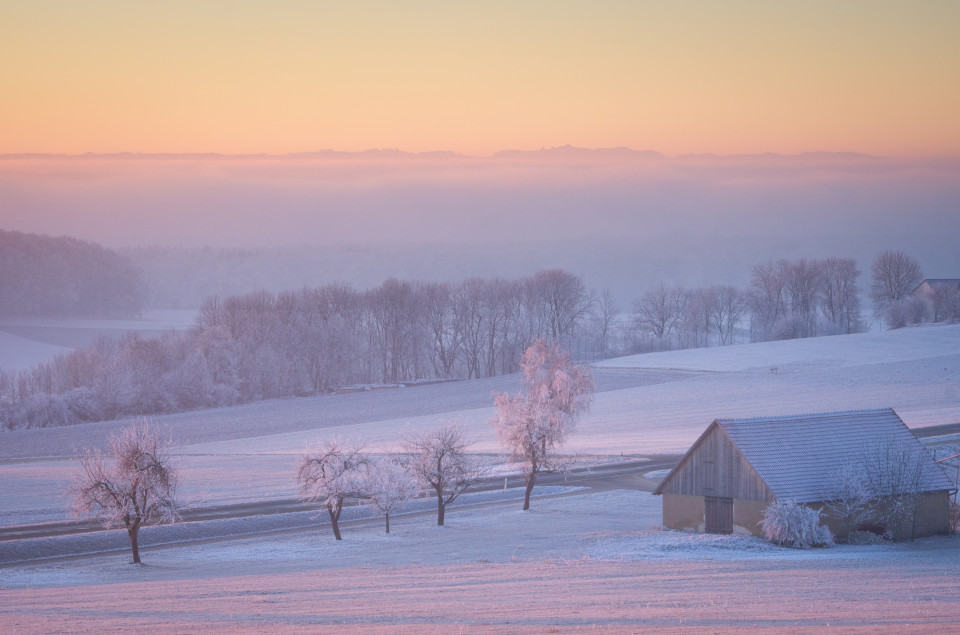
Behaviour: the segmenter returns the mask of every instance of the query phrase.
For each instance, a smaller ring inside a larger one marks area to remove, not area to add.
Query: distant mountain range
[[[555,160],[616,161],[697,160],[833,160],[838,159],[851,160],[883,158],[855,152],[826,152],[820,151],[791,154],[769,153],[720,155],[709,153],[676,155],[671,157],[653,150],[636,150],[623,146],[611,148],[584,148],[565,145],[537,150],[504,150],[487,157],[467,155],[449,151],[410,152],[392,148],[355,151],[324,150],[281,154],[256,153],[251,154],[199,153],[139,153],[133,152],[66,154],[50,153],[18,153],[0,154],[0,159],[40,159],[53,158],[100,159],[173,160],[284,159],[370,159],[374,160],[433,159]]]

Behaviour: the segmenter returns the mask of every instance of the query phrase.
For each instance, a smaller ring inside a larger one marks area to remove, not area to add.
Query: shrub
[[[820,524],[821,512],[790,500],[777,501],[771,503],[764,511],[760,524],[766,538],[777,544],[797,548],[804,548],[828,546],[833,544],[833,536],[828,528]]]

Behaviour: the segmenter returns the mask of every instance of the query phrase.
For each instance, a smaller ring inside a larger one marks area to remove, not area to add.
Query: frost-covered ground
[[[394,518],[392,535],[383,535],[379,521],[347,526],[342,544],[333,541],[327,528],[145,550],[145,568],[129,566],[124,552],[31,565],[0,565],[0,624],[10,632],[158,629],[188,631],[211,627],[243,631],[357,629],[428,632],[475,631],[669,630],[682,627],[733,632],[749,627],[781,630],[954,631],[960,623],[960,546],[956,537],[927,539],[907,544],[791,552],[748,537],[697,536],[660,530],[660,500],[645,492],[613,491],[534,500],[533,511],[524,514],[511,503],[494,507],[449,509],[446,528],[437,528],[429,516]],[[913,427],[960,422],[960,325],[677,352],[610,360],[594,369],[598,387],[592,410],[569,440],[568,451],[608,457],[684,451],[714,418],[892,407]],[[499,449],[489,421],[493,393],[517,390],[517,377],[268,402],[156,418],[175,437],[186,497],[209,505],[295,496],[294,470],[298,454],[325,435],[362,440],[371,451],[395,449],[403,432],[422,430],[446,420],[460,420],[477,442],[474,449],[497,462]],[[0,525],[66,519],[65,487],[76,472],[75,448],[97,446],[126,422],[104,422],[59,429],[0,433]]]
[[[729,632],[750,628],[870,630],[949,632],[960,626],[960,537],[939,537],[901,544],[798,551],[776,547],[759,539],[740,536],[707,536],[660,530],[660,500],[645,492],[615,491],[534,500],[531,512],[522,512],[513,504],[472,510],[451,507],[445,527],[437,527],[432,516],[395,518],[388,536],[379,522],[344,528],[344,541],[337,543],[326,529],[144,551],[144,567],[129,565],[127,553],[0,569],[0,620],[6,632],[140,630],[190,631],[213,627],[244,632],[282,630],[373,630],[384,632],[518,631],[563,632],[598,629],[667,631],[684,627]]]

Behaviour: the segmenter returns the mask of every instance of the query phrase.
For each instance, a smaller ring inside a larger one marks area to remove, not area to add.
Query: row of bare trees
[[[525,348],[542,336],[566,343],[583,338],[593,347],[601,338],[586,335],[594,325],[595,297],[579,277],[561,270],[547,270],[519,280],[471,279],[456,283],[425,283],[392,279],[364,292],[342,284],[277,294],[263,291],[224,299],[210,298],[203,305],[193,329],[147,339],[132,331],[118,339],[104,339],[17,374],[0,372],[0,420],[6,428],[40,427],[235,404],[258,399],[308,394],[359,384],[394,383],[436,378],[474,378],[516,372]]]
[[[860,300],[857,282],[860,273],[853,259],[831,258],[823,260],[809,260],[802,258],[793,262],[783,259],[765,262],[755,266],[747,299],[749,305],[751,337],[755,341],[801,338],[832,334],[861,332]]]
[[[749,289],[742,291],[727,285],[704,287],[691,290],[660,285],[648,291],[634,303],[631,324],[632,350],[698,347],[733,344],[747,322],[751,341],[800,338],[828,334],[861,332],[860,302],[857,280],[860,274],[853,259],[829,258],[822,260],[770,260],[754,266]],[[644,345],[644,338],[651,338],[654,346]]]

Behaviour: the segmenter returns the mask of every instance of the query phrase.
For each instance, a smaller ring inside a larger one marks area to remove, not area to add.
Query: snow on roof
[[[871,447],[893,443],[916,448],[929,460],[926,491],[953,490],[953,484],[915,436],[892,409],[880,409],[759,418],[719,419],[715,422],[724,430],[777,498],[806,502],[823,500],[828,484],[841,466],[859,461]]]

